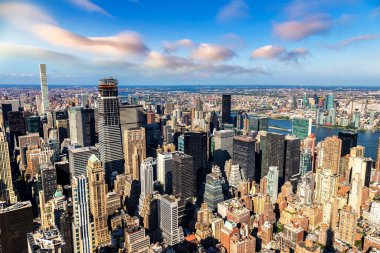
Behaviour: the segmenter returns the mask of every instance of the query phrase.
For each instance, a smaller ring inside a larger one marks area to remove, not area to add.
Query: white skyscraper
[[[41,110],[42,114],[45,114],[49,109],[49,101],[48,88],[46,72],[46,65],[44,64],[40,64],[40,73],[41,91],[41,97],[42,101],[41,106]]]
[[[164,242],[169,245],[174,245],[180,243],[184,238],[183,229],[179,225],[179,199],[172,195],[162,195],[160,202],[160,210],[159,212],[160,228]]]
[[[89,207],[89,200],[88,179],[83,175],[76,177],[74,176],[72,180],[72,189],[74,220],[72,224],[73,230],[73,243],[74,253],[90,253],[94,252],[95,248],[94,225],[90,220]]]
[[[168,188],[171,186],[171,182],[172,162],[172,154],[167,152],[163,152],[165,153],[158,153],[157,156],[157,179],[161,184],[165,192],[169,190]]]
[[[376,200],[371,203],[371,205],[369,218],[370,224],[377,227],[380,228],[380,201],[378,200]]]
[[[278,194],[278,184],[279,172],[277,166],[272,166],[270,167],[269,168],[267,178],[267,191],[270,197],[271,201],[272,205],[273,204],[276,202]]]
[[[153,168],[152,163],[148,160],[144,161],[143,161],[140,168],[141,178],[141,196],[145,197],[153,193]]]

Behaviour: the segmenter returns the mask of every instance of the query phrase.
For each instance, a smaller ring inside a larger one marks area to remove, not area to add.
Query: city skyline
[[[356,85],[378,86],[379,74],[376,59],[380,58],[379,37],[380,1],[339,0],[335,1],[273,1],[269,4],[264,1],[233,0],[229,1],[196,1],[181,3],[165,1],[156,2],[141,0],[117,1],[110,3],[86,0],[70,0],[58,2],[31,1],[7,1],[0,4],[0,29],[2,36],[0,43],[0,53],[4,56],[0,60],[0,84],[39,84],[38,64],[47,63],[48,84],[95,84],[100,76],[116,76],[121,84],[148,85],[217,85],[340,85],[345,86]]]

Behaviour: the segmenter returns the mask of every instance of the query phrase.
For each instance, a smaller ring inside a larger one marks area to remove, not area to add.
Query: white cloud
[[[68,0],[72,3],[80,8],[81,8],[87,11],[100,13],[104,15],[110,16],[110,14],[105,10],[99,6],[89,0]]]
[[[298,48],[290,50],[289,51],[284,48],[279,46],[267,45],[254,50],[251,54],[251,57],[255,59],[261,58],[266,59],[276,59],[282,61],[286,61],[290,62],[299,63],[300,59],[305,58],[309,53],[310,52],[306,49],[302,48]]]
[[[243,0],[231,0],[230,2],[219,11],[217,17],[220,22],[226,22],[231,20],[245,18],[249,16],[249,5]]]
[[[210,44],[206,43],[201,43],[198,47],[191,52],[191,58],[195,60],[207,62],[219,62],[228,60],[232,58],[235,54],[233,51],[227,48],[217,45]]]
[[[189,49],[194,48],[197,44],[192,41],[193,40],[187,39],[182,39],[174,42],[166,42],[164,45],[164,51],[167,53],[171,53],[183,48]]]

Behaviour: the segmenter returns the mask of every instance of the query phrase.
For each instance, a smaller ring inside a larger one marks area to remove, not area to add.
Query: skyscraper
[[[144,109],[143,106],[139,105],[120,105],[120,120],[122,135],[124,135],[124,131],[126,130],[143,127],[146,121],[144,113]]]
[[[194,161],[192,156],[185,154],[181,152],[177,151],[172,153],[172,170],[173,190],[173,194],[180,197],[184,200],[194,197],[196,192],[196,176],[194,172]]]
[[[145,129],[141,127],[142,128],[132,128],[124,131],[123,138],[124,153],[125,167],[125,172],[130,175],[131,175],[133,180],[140,180],[140,165],[146,157],[146,142]]]
[[[285,157],[284,171],[285,175],[284,179],[285,181],[289,181],[295,177],[297,175],[299,175],[300,163],[300,139],[297,138],[293,136],[286,136],[285,139],[285,154],[284,159]]]
[[[217,206],[218,203],[223,201],[224,199],[223,190],[223,186],[225,183],[224,179],[221,174],[220,169],[217,165],[213,165],[213,172],[208,174],[207,173],[206,180],[204,198],[204,202],[208,204],[208,207],[212,210],[216,210]]]
[[[184,135],[184,153],[191,156],[193,159],[194,168],[193,172],[196,177],[196,187],[200,187],[205,180],[207,172],[207,132],[185,132]]]
[[[170,194],[172,193],[172,154],[167,152],[162,152],[164,153],[158,153],[156,163],[157,161],[157,180],[160,182],[165,193]]]
[[[69,114],[70,136],[71,143],[79,145],[83,147],[95,145],[95,120],[94,109],[79,107],[71,107]]]
[[[279,172],[279,186],[280,188],[285,181],[285,173],[284,168],[285,168],[284,164],[285,160],[284,156],[285,154],[285,136],[281,134],[273,133],[267,133],[266,138],[266,149],[262,152],[266,153],[264,157],[265,157],[264,168],[261,168],[266,171],[269,170],[270,165],[271,166],[275,166],[278,168]]]
[[[355,212],[352,208],[351,206],[347,205],[341,210],[340,211],[339,218],[339,222],[337,234],[337,238],[341,241],[349,244],[353,246],[355,242],[355,237],[357,222],[357,217]]]
[[[69,165],[71,176],[87,175],[87,167],[88,159],[94,154],[99,157],[99,152],[98,148],[92,147],[81,147],[83,148],[70,149],[68,153],[69,155]]]
[[[95,246],[94,223],[90,221],[90,214],[88,182],[87,177],[83,175],[76,177],[74,175],[72,182],[73,215],[74,219],[72,224],[73,238],[73,243],[74,253],[90,253],[95,251]]]
[[[42,190],[44,197],[44,199],[45,203],[52,199],[56,191],[57,187],[57,176],[55,167],[54,167],[50,164],[46,163],[42,163],[41,165],[40,163],[40,172],[41,176]]]
[[[230,123],[231,119],[231,95],[227,94],[223,94],[222,97],[222,123]]]
[[[293,119],[292,120],[292,135],[294,135],[301,139],[302,140],[306,138],[311,134],[312,124],[312,120],[310,117],[309,119],[305,118],[295,118]]]
[[[46,66],[45,64],[41,64],[39,65],[40,69],[40,77],[41,89],[42,107],[41,105],[42,114],[46,114],[46,113],[49,109],[49,101],[48,88],[46,70]]]
[[[141,170],[141,175],[140,179],[141,183],[141,191],[139,205],[140,210],[141,208],[145,198],[153,193],[153,168],[152,163],[148,160],[141,162],[140,172]]]
[[[119,112],[118,89],[118,80],[111,78],[100,79],[98,87],[99,93],[98,101],[99,107],[98,111],[99,137],[99,143],[100,159],[102,162],[105,172],[105,176],[107,184],[111,185],[111,175],[113,172],[124,173],[124,163],[122,145]]]
[[[27,201],[28,202],[20,202],[6,208],[0,208],[0,238],[1,252],[5,253],[28,252],[27,242],[26,237],[27,233],[33,232],[33,214],[31,202]]]
[[[269,117],[265,116],[252,116],[250,119],[250,124],[249,129],[252,130],[256,131],[256,132],[260,131],[264,131],[268,130],[269,124]]]
[[[161,229],[163,239],[165,243],[171,246],[175,245],[181,242],[184,238],[183,229],[179,225],[179,217],[180,199],[172,195],[162,195],[160,203],[160,212],[159,216],[160,222],[160,231]]]
[[[339,167],[341,154],[342,144],[342,140],[340,139],[336,136],[326,137],[325,139],[322,143],[322,147],[319,151],[319,161],[318,166],[324,169],[328,169],[332,171],[332,173],[338,173],[339,171]]]
[[[87,170],[88,183],[90,204],[90,211],[92,215],[94,226],[95,241],[95,245],[97,246],[109,243],[110,240],[108,232],[107,220],[108,216],[107,209],[107,201],[106,197],[107,193],[107,186],[105,182],[104,176],[104,172],[103,167],[100,161],[96,155],[92,154],[88,161]]]
[[[279,186],[278,184],[279,176],[279,172],[277,167],[276,166],[272,166],[270,167],[269,168],[267,178],[267,193],[269,194],[272,205],[273,204],[275,203],[277,199]]]
[[[0,181],[2,182],[0,185],[0,200],[5,201],[8,203],[12,203],[12,204],[17,202],[17,198],[14,191],[13,184],[11,167],[8,147],[8,143],[6,139],[5,133],[0,131]]]
[[[226,161],[232,158],[233,152],[233,138],[235,134],[236,133],[232,130],[222,130],[218,131],[214,131],[214,139],[215,147],[213,157],[214,157],[214,161],[220,168],[224,168],[225,161]]]
[[[338,133],[338,138],[342,140],[341,145],[342,145],[341,154],[342,157],[350,153],[351,148],[355,147],[357,146],[357,142],[358,134],[353,132],[344,131]]]
[[[243,179],[248,181],[257,180],[259,176],[259,171],[256,170],[255,163],[255,141],[252,137],[246,136],[235,136],[233,140],[233,163],[240,165],[241,172]]]

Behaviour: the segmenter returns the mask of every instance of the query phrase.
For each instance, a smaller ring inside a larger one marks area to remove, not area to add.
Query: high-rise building
[[[39,133],[40,131],[41,126],[40,117],[38,116],[30,116],[25,119],[26,121],[26,131],[29,133]]]
[[[330,137],[326,137],[322,144],[318,154],[318,162],[317,166],[320,168],[331,170],[332,173],[338,173],[339,171],[339,167],[341,154],[342,144],[342,140],[340,139],[336,136],[332,136]]]
[[[73,215],[74,219],[72,224],[73,238],[73,245],[74,253],[90,253],[95,251],[96,245],[95,243],[94,224],[90,219],[90,209],[89,198],[88,181],[87,176],[81,175],[79,176],[74,176],[72,182]]]
[[[264,168],[261,168],[268,172],[269,167],[271,166],[275,166],[278,168],[279,172],[279,187],[281,187],[285,181],[285,173],[284,168],[285,156],[284,158],[285,152],[285,135],[274,133],[269,133],[269,131],[266,135],[266,149],[262,151],[266,153],[263,155],[265,159],[264,164]]]
[[[196,192],[196,176],[194,173],[194,164],[193,157],[189,155],[183,153],[179,151],[172,153],[172,172],[173,190],[173,194],[180,197],[184,200],[194,197]]]
[[[95,120],[94,109],[79,107],[71,107],[69,113],[70,135],[70,139],[72,144],[77,144],[83,147],[95,145]]]
[[[83,148],[70,149],[68,153],[69,155],[69,165],[71,176],[87,175],[87,167],[88,160],[93,154],[97,156],[98,157],[99,156],[99,152],[98,148],[94,147],[81,147]]]
[[[13,204],[17,202],[17,198],[15,192],[14,193],[12,174],[9,153],[8,144],[5,133],[0,131],[0,182],[1,180],[0,189],[0,200]]]
[[[345,132],[339,132],[338,134],[338,138],[342,140],[341,143],[342,143],[341,154],[342,157],[350,153],[351,148],[355,147],[357,146],[357,142],[358,134],[353,132],[343,131]]]
[[[49,99],[48,88],[46,70],[46,66],[45,64],[41,64],[39,65],[40,69],[40,73],[41,91],[41,100],[42,98],[41,110],[42,114],[46,114],[49,109]]]
[[[99,106],[98,111],[99,145],[100,159],[102,162],[105,172],[106,184],[111,185],[111,176],[113,172],[124,173],[124,164],[122,144],[119,112],[118,89],[118,80],[111,78],[100,79],[98,87],[99,93],[98,102]]]
[[[154,124],[148,124],[144,126],[145,130],[146,150],[146,156],[156,158],[156,151],[159,145],[160,147],[161,143],[161,139],[160,128],[158,124],[156,123],[152,123]]]
[[[110,242],[108,231],[107,220],[108,216],[107,209],[107,186],[105,182],[104,175],[104,171],[101,162],[96,155],[92,154],[88,160],[87,171],[88,183],[89,197],[90,207],[90,211],[92,215],[94,227],[95,243],[96,246],[107,244]]]
[[[157,168],[157,180],[160,182],[165,193],[170,194],[172,193],[172,154],[167,152],[157,153],[157,160],[156,158]]]
[[[293,119],[292,120],[292,135],[294,135],[301,139],[302,140],[306,138],[311,134],[312,124],[312,120],[310,117],[309,119],[305,118],[295,118]]]
[[[218,166],[214,165],[212,173],[207,174],[206,179],[204,198],[204,202],[208,204],[208,207],[212,210],[216,210],[217,206],[218,203],[223,201],[224,199],[223,190],[223,186],[225,183],[219,168]]]
[[[183,229],[179,225],[179,221],[180,215],[179,211],[180,207],[180,199],[172,195],[162,195],[160,202],[160,218],[159,216],[160,224],[160,229],[162,233],[162,237],[165,243],[171,246],[175,245],[181,242],[184,238]]]
[[[250,124],[249,129],[257,132],[260,131],[264,131],[268,130],[269,124],[269,117],[265,116],[255,116],[257,115],[250,117]]]
[[[314,198],[317,203],[324,203],[332,198],[336,196],[337,191],[338,187],[338,175],[331,172],[331,170],[323,169],[317,169],[316,176],[316,182]]]
[[[285,137],[285,154],[284,159],[285,157],[284,172],[285,173],[284,178],[285,182],[287,181],[291,181],[295,178],[293,177],[299,176],[300,172],[299,170],[300,168],[300,146],[301,144],[300,139],[289,135]]]
[[[271,203],[273,204],[276,202],[278,194],[279,187],[278,183],[279,179],[279,172],[277,167],[276,166],[272,166],[270,167],[269,168],[267,178],[267,192],[270,197]]]
[[[219,131],[215,131],[214,134],[214,140],[215,146],[213,155],[214,161],[220,168],[223,168],[226,161],[232,158],[233,152],[233,140],[235,133],[233,130],[221,130]]]
[[[125,167],[125,172],[133,177],[131,178],[135,180],[140,180],[140,165],[146,157],[146,142],[145,129],[141,127],[142,128],[132,128],[124,131],[123,138],[124,153]]]
[[[54,167],[50,164],[46,163],[42,163],[41,165],[40,163],[40,170],[41,178],[42,190],[44,197],[44,199],[45,203],[52,199],[53,199],[55,193],[57,188],[57,176],[55,167]]]
[[[340,209],[339,218],[339,222],[338,229],[336,237],[341,241],[350,244],[352,247],[355,243],[355,236],[357,224],[357,216],[355,212],[352,208],[351,206],[347,205],[341,210]]]
[[[145,235],[145,229],[141,227],[137,226],[133,226],[125,229],[125,247],[127,250],[127,252],[144,253],[145,253],[149,252],[150,240],[149,236]]]
[[[122,133],[123,135],[125,130],[133,129],[143,127],[146,122],[144,111],[144,109],[142,105],[120,105],[120,121]]]
[[[233,164],[239,164],[243,180],[253,181],[252,180],[260,181],[256,179],[258,179],[260,174],[255,165],[255,141],[252,137],[248,136],[235,136],[233,140]]]
[[[313,165],[313,156],[310,151],[310,149],[307,149],[307,148],[302,151],[301,150],[300,157],[300,164],[299,171],[301,175],[303,175],[310,171],[312,171]]]
[[[145,198],[153,194],[153,167],[151,162],[147,159],[141,163],[140,172],[141,170],[141,175],[140,179],[141,183],[141,191],[139,204],[140,210],[141,208]]]
[[[222,122],[223,124],[228,123],[226,124],[230,123],[231,119],[231,95],[227,94],[223,94],[222,97]]]
[[[334,98],[333,94],[328,94],[326,98],[326,110],[329,110],[334,108]]]
[[[207,172],[207,146],[208,148],[207,141],[207,132],[197,132],[188,132],[184,133],[184,153],[192,157],[194,166],[193,171],[196,177],[196,187],[200,187],[205,180]]]
[[[61,120],[57,120],[56,123],[58,142],[61,144],[65,139],[69,137],[69,124],[68,120],[64,119],[59,119]]]
[[[5,253],[22,252],[28,252],[28,249],[26,237],[27,233],[33,232],[33,214],[31,202],[27,201],[28,202],[19,202],[6,208],[0,208],[0,240],[1,252]]]

